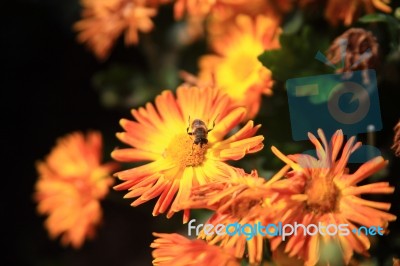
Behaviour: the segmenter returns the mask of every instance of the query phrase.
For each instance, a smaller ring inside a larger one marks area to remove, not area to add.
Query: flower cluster
[[[320,1],[202,0],[81,0],[84,7],[82,20],[75,24],[79,41],[87,43],[99,59],[106,59],[119,36],[124,35],[126,44],[138,44],[140,32],[150,32],[153,27],[152,17],[156,16],[160,6],[173,3],[175,20],[187,20],[187,30],[195,37],[199,31],[207,33],[209,53],[199,57],[197,76],[182,71],[184,82],[175,89],[160,92],[152,102],[131,110],[132,117],[120,119],[121,131],[115,135],[126,146],[112,150],[111,157],[116,161],[132,165],[118,172],[114,164],[101,164],[101,134],[94,132],[84,135],[76,132],[61,139],[46,159],[36,165],[39,175],[34,196],[39,214],[49,215],[45,223],[51,237],[62,236],[62,242],[79,248],[86,238],[92,237],[101,221],[102,210],[99,201],[105,197],[114,180],[108,175],[112,174],[120,182],[113,187],[117,191],[123,191],[133,207],[155,200],[152,216],[165,214],[168,219],[177,213],[183,214],[183,224],[189,221],[192,209],[205,209],[212,213],[206,222],[212,226],[238,224],[272,224],[333,225],[338,226],[346,224],[353,233],[362,227],[379,227],[385,235],[389,233],[389,223],[396,220],[396,215],[389,213],[391,204],[367,197],[378,194],[392,194],[395,188],[386,181],[374,182],[371,177],[387,167],[388,162],[380,155],[351,169],[349,159],[363,145],[352,137],[346,139],[340,127],[328,138],[322,129],[309,132],[307,137],[315,147],[316,156],[300,153],[286,155],[272,145],[271,150],[281,164],[280,169],[267,169],[271,176],[258,176],[267,173],[264,169],[247,169],[239,163],[245,158],[253,156],[264,148],[264,136],[258,132],[261,125],[254,122],[262,105],[263,95],[272,95],[274,84],[273,71],[262,64],[257,57],[264,52],[281,49],[282,17],[298,5],[305,8]],[[152,233],[156,238],[151,245],[154,265],[239,265],[246,260],[251,265],[262,265],[266,253],[271,252],[276,262],[287,259],[311,266],[326,262],[320,255],[324,245],[333,244],[339,247],[342,263],[348,265],[355,253],[367,256],[372,242],[365,232],[343,235],[333,234],[306,234],[303,229],[285,239],[276,234],[256,234],[249,238],[244,234],[208,234],[204,227],[194,240],[178,234]],[[367,30],[353,28],[334,41],[329,51],[332,62],[337,63],[344,59],[345,65],[336,72],[349,72],[353,64],[361,60],[366,51],[372,50],[372,58],[356,69],[366,70],[378,62],[378,40]],[[370,13],[376,9],[389,13],[392,9],[381,0],[358,0],[346,1],[330,0],[323,5],[328,23],[349,25],[362,12]],[[400,156],[400,122],[395,128],[393,151]],[[344,58],[341,41],[344,37],[348,40],[347,54]],[[193,29],[201,24],[202,30]]]
[[[377,157],[365,163],[351,174],[346,166],[349,156],[360,147],[362,143],[354,143],[354,138],[349,139],[343,148],[343,135],[341,131],[337,131],[332,138],[329,145],[324,134],[321,130],[318,132],[321,142],[314,135],[309,134],[311,142],[315,145],[318,159],[309,155],[297,154],[286,156],[272,146],[272,150],[286,165],[272,177],[268,180],[259,177],[255,171],[247,175],[242,169],[230,168],[229,173],[230,178],[226,180],[216,181],[194,187],[189,200],[181,205],[181,209],[194,208],[202,208],[215,211],[207,223],[213,225],[239,223],[237,224],[274,223],[292,224],[297,221],[306,226],[310,224],[350,224],[350,231],[358,226],[380,226],[386,231],[390,221],[396,220],[396,216],[386,212],[390,207],[389,203],[377,202],[360,198],[361,194],[393,193],[394,189],[386,182],[380,182],[356,186],[357,184],[386,166],[387,162],[381,157]],[[241,259],[247,256],[251,265],[257,265],[261,264],[265,238],[269,240],[272,251],[276,251],[283,245],[288,257],[299,258],[307,265],[316,265],[319,260],[319,251],[321,243],[338,243],[343,249],[343,260],[347,265],[355,252],[366,255],[371,243],[366,235],[329,236],[307,235],[300,234],[292,236],[283,244],[281,237],[267,237],[259,234],[247,241],[245,235],[206,235],[203,230],[198,237],[206,240],[210,245],[214,245],[224,248],[233,248],[236,258]],[[155,252],[155,262],[169,256]],[[157,249],[159,245],[152,245]]]

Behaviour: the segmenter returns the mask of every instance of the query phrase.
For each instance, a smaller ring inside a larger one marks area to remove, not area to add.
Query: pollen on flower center
[[[164,155],[165,158],[170,160],[179,165],[180,168],[191,166],[198,166],[202,164],[205,158],[205,154],[209,145],[207,144],[200,145],[194,144],[194,137],[191,137],[187,134],[179,134],[174,137],[171,141],[169,145],[165,150]]]
[[[306,185],[305,189],[305,193],[307,196],[307,207],[311,210],[317,213],[322,213],[331,212],[335,210],[337,204],[337,200],[339,196],[339,191],[331,178],[327,177],[322,177],[320,178],[314,178],[309,180]]]

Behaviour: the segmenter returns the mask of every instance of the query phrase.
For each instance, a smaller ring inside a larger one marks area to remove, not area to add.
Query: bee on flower
[[[215,120],[213,123],[213,127],[210,129],[207,128],[207,126],[204,121],[203,121],[199,119],[195,119],[191,124],[190,121],[190,117],[189,119],[189,125],[191,125],[192,130],[193,131],[189,132],[189,127],[187,128],[187,132],[190,136],[194,136],[194,140],[193,144],[202,146],[203,145],[208,143],[207,135],[213,129],[215,125]]]
[[[247,154],[259,151],[263,148],[263,136],[254,136],[261,125],[254,126],[253,121],[249,121],[240,129],[227,139],[223,139],[235,127],[245,120],[246,110],[233,104],[228,96],[221,91],[211,87],[202,88],[185,86],[181,86],[176,90],[176,98],[171,91],[165,91],[155,99],[155,105],[149,103],[144,107],[132,110],[135,121],[123,119],[119,122],[125,131],[117,134],[118,139],[131,147],[116,150],[112,152],[112,158],[122,162],[143,162],[143,165],[119,172],[115,174],[123,182],[114,188],[118,190],[129,190],[124,198],[130,198],[139,197],[130,205],[137,206],[154,198],[158,197],[152,215],[156,215],[167,212],[167,217],[171,217],[174,213],[179,211],[178,205],[189,199],[191,187],[230,178],[229,173],[231,166],[225,162],[231,160],[239,160]],[[189,116],[205,121],[215,118],[215,126],[212,131],[207,132],[207,141],[203,140],[206,132],[198,135],[200,145],[194,145],[194,141],[188,133],[188,128],[187,120]],[[184,223],[189,220],[189,209],[184,209]]]

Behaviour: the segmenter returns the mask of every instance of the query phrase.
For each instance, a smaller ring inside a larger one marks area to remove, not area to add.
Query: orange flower
[[[248,16],[240,15],[236,18],[235,28],[223,38],[219,38],[212,44],[216,53],[215,55],[206,55],[202,57],[199,62],[200,71],[199,76],[199,82],[206,84],[213,83],[230,96],[238,105],[246,107],[248,111],[248,117],[253,118],[259,110],[262,94],[270,95],[273,84],[270,70],[266,68],[256,58],[266,50],[279,48],[278,38],[280,30],[276,21],[264,16],[258,16],[254,19]]]
[[[174,14],[176,19],[181,19],[186,12],[190,16],[194,17],[203,18],[208,15],[213,9],[219,6],[230,5],[236,5],[244,3],[248,1],[242,0],[176,0],[174,7]]]
[[[374,13],[376,8],[377,9],[386,13],[390,13],[391,9],[389,5],[387,5],[391,0],[335,0],[329,0],[325,12],[325,16],[331,24],[336,26],[341,21],[343,21],[344,25],[348,26],[352,24],[354,20],[358,17],[362,10],[364,8],[367,13]]]
[[[82,4],[84,8],[82,15],[82,19],[74,25],[74,29],[79,32],[78,41],[87,44],[93,51],[99,59],[103,59],[107,58],[114,43],[121,34],[125,31],[125,45],[138,44],[138,31],[144,32],[148,32],[152,30],[153,24],[150,18],[156,15],[156,8],[148,6],[146,0],[105,0],[101,1],[95,0],[82,0]]]
[[[155,249],[152,254],[154,258],[153,265],[162,266],[184,266],[207,265],[214,266],[212,265],[225,266],[239,266],[240,264],[233,255],[233,250],[231,249],[215,246],[208,244],[204,241],[200,240],[190,240],[178,234],[167,234],[153,233],[154,237],[159,237],[150,246]]]
[[[209,32],[212,36],[217,35],[224,34],[230,28],[231,24],[234,24],[234,19],[240,14],[249,16],[254,17],[261,15],[278,20],[281,20],[283,14],[289,12],[293,7],[293,0],[253,0],[251,1],[238,1],[237,3],[228,5],[221,5],[213,9],[210,15],[210,21],[208,21],[207,26]]]
[[[62,234],[61,242],[65,245],[71,244],[75,248],[79,248],[83,243],[86,237],[92,237],[94,234],[94,230],[101,220],[102,212],[99,200],[105,197],[114,180],[108,174],[115,169],[115,164],[100,164],[102,146],[100,133],[96,132],[87,133],[86,140],[82,133],[76,132],[59,139],[55,148],[53,149],[44,162],[37,163],[37,169],[39,174],[39,178],[36,184],[36,191],[34,197],[38,204],[37,209],[40,214],[49,215],[45,223],[51,237],[54,238]]]
[[[259,177],[255,170],[251,174],[247,174],[241,169],[231,169],[230,179],[203,185],[192,189],[191,200],[181,205],[185,208],[204,208],[214,210],[215,214],[205,223],[213,224],[215,228],[219,224],[227,225],[236,223],[241,225],[248,224],[252,225],[263,222],[265,215],[271,208],[270,202],[272,194],[268,189],[269,184],[275,182],[276,178],[274,177],[267,182],[264,178]],[[206,235],[202,230],[198,237],[205,238],[211,245],[218,244],[223,247],[234,247],[236,258],[242,258],[244,254],[246,242],[249,261],[251,265],[260,263],[262,258],[263,244],[263,236],[258,233],[248,239],[249,235],[243,235],[236,234],[232,236],[228,234],[220,235],[215,234]],[[287,171],[288,167],[284,169]]]
[[[223,139],[229,132],[243,120],[246,114],[244,108],[233,108],[228,97],[218,90],[212,88],[182,87],[177,88],[177,98],[174,97],[171,91],[165,91],[160,95],[156,97],[155,106],[149,102],[144,109],[132,110],[132,114],[138,122],[123,119],[119,122],[126,132],[116,134],[119,139],[133,148],[115,150],[111,156],[117,160],[126,162],[147,161],[152,162],[115,174],[124,182],[115,188],[119,190],[130,189],[125,198],[140,197],[133,202],[131,206],[136,206],[156,197],[160,196],[153,210],[153,216],[163,213],[170,207],[167,217],[171,217],[178,209],[178,205],[189,198],[192,186],[202,185],[212,181],[229,178],[227,172],[231,167],[224,161],[241,159],[248,153],[255,153],[263,148],[263,136],[253,136],[261,125],[254,126],[253,121],[249,121],[244,127],[227,139]],[[193,131],[193,126],[189,125],[195,119],[199,119],[204,122],[199,132],[204,132],[208,142],[199,138],[201,134],[188,135]],[[189,219],[189,210],[184,210],[184,223]],[[202,141],[196,145],[197,139]],[[207,137],[206,127],[209,132]],[[215,128],[212,122],[215,121]]]
[[[259,15],[263,15],[277,20],[277,25],[283,14],[291,10],[292,6],[292,0],[251,0],[253,1],[240,0],[176,0],[174,7],[174,15],[177,20],[182,19],[186,13],[186,27],[182,28],[185,30],[180,35],[181,43],[186,45],[196,40],[204,34],[204,25],[207,30],[207,41],[212,43],[215,38],[220,37],[224,35],[231,30],[233,24],[233,28],[234,28],[236,16],[240,14],[252,17]]]
[[[322,130],[317,130],[321,141],[320,143],[314,135],[309,134],[309,138],[316,148],[318,159],[308,155],[300,154],[285,156],[274,147],[272,147],[272,152],[294,170],[287,173],[285,178],[271,185],[272,190],[278,191],[278,195],[272,203],[275,210],[274,214],[282,224],[293,224],[297,222],[306,226],[310,224],[318,225],[320,223],[324,226],[331,224],[337,225],[342,224],[349,224],[350,235],[321,235],[305,236],[301,231],[294,235],[286,242],[285,251],[291,256],[299,257],[305,260],[305,265],[315,265],[319,259],[319,246],[321,241],[339,243],[343,253],[343,260],[348,264],[354,252],[366,254],[370,246],[369,240],[365,234],[353,234],[353,229],[357,229],[356,224],[369,227],[374,226],[379,226],[386,230],[389,221],[396,221],[396,216],[386,212],[390,207],[389,203],[371,201],[359,197],[363,194],[393,193],[394,188],[389,186],[388,182],[380,182],[358,186],[357,184],[386,166],[387,162],[380,156],[373,159],[363,164],[358,170],[351,174],[346,167],[347,161],[352,153],[361,146],[360,142],[354,144],[354,137],[350,138],[344,147],[340,158],[337,158],[343,143],[343,134],[341,130],[337,131],[333,136],[328,146],[328,144]],[[272,249],[276,249],[281,242],[281,237],[276,237],[270,241]]]
[[[292,9],[293,4],[292,0],[274,0],[270,1],[260,0],[254,0],[250,1],[242,0],[176,0],[174,7],[174,14],[176,19],[181,19],[186,12],[188,16],[193,17],[203,18],[211,14],[213,16],[215,12],[219,13],[220,12],[234,14],[234,16],[238,14],[257,15],[261,14],[266,15],[271,15],[283,12],[287,12]]]

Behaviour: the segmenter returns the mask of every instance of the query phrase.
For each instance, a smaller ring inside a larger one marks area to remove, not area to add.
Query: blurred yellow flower
[[[328,0],[328,2],[325,11],[325,16],[330,23],[335,26],[342,22],[347,26],[351,25],[365,9],[365,13],[374,13],[377,9],[382,12],[389,13],[391,12],[391,7],[389,6],[390,0]]]
[[[155,249],[152,253],[154,258],[153,265],[160,266],[184,266],[207,265],[211,266],[215,265],[222,266],[240,266],[240,264],[233,254],[233,249],[220,247],[211,245],[202,240],[197,239],[195,240],[190,240],[178,234],[169,234],[153,233],[154,237],[158,237],[150,246]]]
[[[260,15],[255,18],[243,15],[236,16],[235,27],[222,38],[216,38],[212,45],[216,54],[206,55],[200,58],[199,65],[200,69],[199,76],[199,83],[204,84],[213,84],[228,94],[237,104],[246,108],[248,112],[246,117],[253,118],[257,113],[260,106],[262,93],[268,95],[272,93],[273,80],[271,71],[263,66],[256,58],[266,50],[275,49],[279,48],[279,42],[278,38],[281,31],[276,20]]]
[[[89,132],[86,137],[81,133],[75,132],[58,140],[57,144],[53,149],[44,162],[37,162],[37,170],[39,174],[39,178],[36,184],[34,199],[38,203],[37,209],[40,214],[49,215],[44,224],[52,238],[62,235],[61,240],[64,245],[70,244],[75,248],[79,248],[83,243],[86,237],[92,237],[95,232],[95,227],[101,222],[102,212],[99,200],[105,197],[114,180],[109,175],[111,171],[115,169],[117,165],[110,163],[101,165],[102,141],[100,132]]]
[[[310,224],[318,225],[320,223],[325,227],[329,224],[348,224],[350,231],[357,228],[355,224],[368,227],[379,226],[386,230],[388,222],[396,220],[396,216],[386,212],[390,207],[390,203],[378,202],[367,200],[359,197],[363,194],[393,193],[394,188],[389,186],[389,182],[379,182],[357,186],[357,184],[386,166],[387,162],[381,156],[364,163],[358,170],[351,174],[346,166],[350,155],[361,146],[361,142],[355,143],[354,137],[350,138],[342,150],[341,157],[337,158],[342,147],[344,137],[341,130],[337,131],[333,136],[329,145],[322,130],[317,131],[321,142],[313,135],[309,133],[309,138],[316,148],[318,159],[308,155],[300,154],[286,156],[272,146],[273,153],[293,169],[284,176],[286,177],[271,185],[271,189],[279,192],[272,203],[275,211],[274,215],[278,221],[287,224],[301,223],[306,226]],[[291,236],[286,242],[285,250],[291,257],[299,257],[305,260],[305,265],[315,265],[319,259],[320,244],[332,241],[340,244],[344,261],[347,265],[355,252],[366,255],[371,243],[365,234],[333,235],[323,235],[317,234],[306,236],[301,232]],[[271,247],[274,251],[282,242],[282,237],[276,237],[271,240]]]
[[[82,19],[74,25],[74,29],[78,32],[78,41],[87,44],[93,51],[98,58],[103,60],[107,58],[113,45],[120,35],[124,33],[125,37],[125,45],[138,44],[138,31],[144,32],[148,32],[152,30],[153,24],[150,18],[156,15],[157,11],[152,1],[140,0],[81,0],[84,9],[82,13]]]
[[[235,108],[228,97],[220,91],[210,87],[202,88],[181,86],[177,90],[177,97],[175,98],[171,91],[165,91],[160,95],[156,97],[155,106],[149,102],[144,109],[132,110],[132,114],[137,121],[123,119],[119,122],[126,132],[117,133],[118,139],[134,148],[119,149],[112,152],[112,157],[117,160],[125,162],[146,161],[151,162],[138,167],[116,173],[119,179],[124,180],[122,184],[116,186],[116,190],[129,190],[125,198],[140,197],[133,202],[131,206],[137,206],[154,198],[160,196],[153,210],[153,216],[163,213],[170,207],[167,217],[171,217],[178,209],[179,203],[188,200],[192,186],[202,185],[217,180],[229,178],[227,173],[231,167],[224,161],[231,160],[239,160],[249,153],[257,152],[263,148],[263,136],[254,136],[260,125],[254,126],[253,121],[249,121],[244,127],[225,140],[223,138],[235,127],[244,120],[246,113],[245,109],[240,107]],[[196,118],[204,123],[197,132],[202,133],[190,135],[193,130],[192,123]],[[189,210],[184,210],[184,223],[189,219]]]

